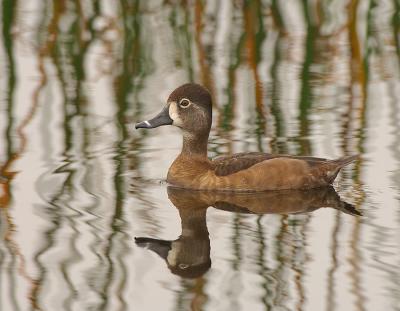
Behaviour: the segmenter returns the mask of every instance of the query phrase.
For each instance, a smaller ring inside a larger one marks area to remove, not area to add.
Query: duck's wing
[[[212,162],[214,167],[214,171],[217,176],[224,176],[232,174],[248,168],[256,164],[266,160],[271,159],[276,156],[271,154],[266,153],[254,152],[249,153],[239,153],[227,156],[217,157]]]
[[[213,163],[214,171],[217,176],[225,176],[247,169],[256,164],[265,161],[277,158],[286,158],[302,160],[307,162],[310,166],[314,166],[320,164],[328,162],[329,160],[322,158],[313,157],[307,156],[297,156],[274,154],[265,153],[257,152],[251,152],[247,153],[238,153],[233,155],[214,158],[212,162]]]

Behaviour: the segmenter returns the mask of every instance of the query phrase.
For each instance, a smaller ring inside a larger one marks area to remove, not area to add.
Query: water
[[[398,1],[337,0],[333,1],[166,1],[20,1],[2,0],[1,4],[0,79],[0,310],[375,310],[400,310],[400,243],[400,43],[400,5]],[[179,152],[181,140],[179,129],[163,127],[149,131],[132,129],[134,122],[144,120],[158,112],[173,88],[188,81],[200,82],[211,90],[214,98],[214,117],[209,149],[210,157],[233,152],[257,151],[326,157],[330,158],[359,153],[361,157],[355,164],[344,169],[331,189],[302,195],[288,194],[274,198],[229,196],[217,197],[202,193],[175,193],[165,182],[168,167]]]

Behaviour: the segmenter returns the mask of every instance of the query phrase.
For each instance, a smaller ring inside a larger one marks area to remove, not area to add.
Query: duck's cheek
[[[177,104],[173,102],[173,103],[170,104],[169,109],[169,115],[170,117],[173,121],[173,125],[181,128],[183,123],[181,118],[180,118],[177,106]]]

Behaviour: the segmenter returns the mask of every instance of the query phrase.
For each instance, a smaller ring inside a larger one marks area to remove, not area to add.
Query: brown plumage
[[[163,125],[172,124],[182,129],[183,135],[183,146],[180,155],[175,159],[168,172],[167,181],[171,184],[178,187],[201,190],[244,191],[257,191],[291,189],[309,189],[329,185],[333,182],[341,168],[355,160],[358,156],[349,156],[334,160],[305,156],[278,155],[256,152],[242,153],[221,157],[211,160],[207,156],[207,145],[212,119],[212,109],[211,97],[207,90],[198,84],[185,84],[172,92],[163,111],[153,119],[136,124],[136,128],[153,128]]]

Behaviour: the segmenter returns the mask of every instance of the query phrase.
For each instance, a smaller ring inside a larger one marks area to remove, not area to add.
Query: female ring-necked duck
[[[190,83],[179,87],[171,93],[163,110],[152,119],[135,124],[135,127],[149,129],[164,125],[173,125],[180,128],[183,134],[183,143],[182,150],[169,169],[167,179],[171,185],[178,187],[201,190],[248,191],[259,191],[289,189],[309,189],[329,185],[333,182],[341,168],[355,160],[358,156],[348,156],[334,160],[305,156],[296,156],[264,153],[258,152],[241,153],[220,157],[210,160],[207,156],[207,146],[212,120],[212,101],[210,93],[201,85]]]

